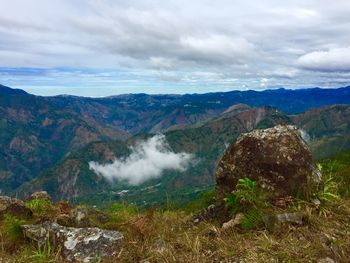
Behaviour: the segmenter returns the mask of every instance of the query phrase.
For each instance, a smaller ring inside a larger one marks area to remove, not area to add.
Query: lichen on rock
[[[307,144],[303,139],[300,131],[297,127],[289,125],[279,125],[272,128],[253,131],[242,135],[233,143],[227,149],[218,165],[216,175],[216,184],[217,198],[219,205],[223,205],[225,197],[234,190],[239,179],[246,177],[256,182],[262,191],[267,194],[269,201],[276,202],[281,198],[292,196],[305,199],[310,198],[312,194],[321,183],[321,174],[313,161],[311,153]]]
[[[39,246],[43,246],[46,242],[50,242],[53,244],[58,245],[62,248],[61,252],[63,257],[68,261],[87,262],[96,262],[101,258],[108,256],[112,256],[119,252],[123,242],[124,236],[118,231],[105,230],[98,228],[83,228],[65,227],[55,223],[46,222],[46,223],[34,225],[23,225],[22,228],[24,236],[29,239],[38,243]]]

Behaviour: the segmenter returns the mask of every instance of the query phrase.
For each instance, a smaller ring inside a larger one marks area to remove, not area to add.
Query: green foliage
[[[50,242],[48,238],[44,245],[45,246],[37,246],[39,247],[35,250],[31,252],[33,253],[30,255],[31,262],[40,263],[50,263],[55,261],[52,258],[52,250]]]
[[[262,221],[261,210],[255,207],[253,207],[250,209],[245,213],[244,212],[244,217],[241,223],[241,227],[246,230],[254,229],[255,228],[260,224],[262,223]]]
[[[211,188],[210,190],[206,190],[200,193],[199,197],[195,197],[194,200],[189,202],[185,204],[181,204],[176,207],[179,210],[191,213],[198,211],[199,211],[206,208],[210,205],[214,203],[215,203],[215,194],[216,196],[215,188]]]
[[[242,206],[242,204],[246,204],[252,206],[256,206],[256,207],[260,206],[261,201],[260,199],[261,195],[257,188],[257,183],[248,178],[241,178],[243,179],[239,179],[236,186],[236,190],[229,195],[225,198],[225,202],[226,206],[233,214],[239,211]]]
[[[233,215],[239,212],[244,212],[244,217],[241,224],[241,227],[246,230],[252,229],[258,226],[262,221],[262,214],[261,210],[265,205],[262,195],[259,191],[255,182],[248,178],[243,178],[238,180],[236,187],[236,190],[229,195],[225,199],[225,205]]]
[[[136,206],[137,205],[131,204],[126,204],[115,202],[111,205],[110,211],[113,213],[120,213],[122,212],[130,214],[136,214],[138,210]]]
[[[224,199],[226,208],[229,209],[232,214],[236,214],[239,210],[241,206],[240,205],[240,200],[241,202],[239,195],[235,192],[229,195]]]
[[[339,195],[337,194],[338,190],[338,184],[335,182],[333,177],[329,176],[324,182],[324,185],[323,190],[317,193],[317,198],[322,202],[331,202],[339,200]]]
[[[48,214],[53,211],[51,210],[53,209],[51,204],[50,201],[44,198],[36,198],[38,199],[33,199],[29,201],[25,204],[27,208],[31,209],[33,212],[34,213],[40,216],[43,216]]]
[[[25,224],[25,221],[17,218],[9,214],[6,214],[4,217],[3,223],[3,227],[5,234],[8,239],[12,241],[16,241],[20,240],[23,236],[21,225]]]
[[[48,250],[44,247],[45,248],[41,248],[39,247],[35,252],[34,250],[32,256],[31,254],[31,259],[35,261],[33,262],[44,263],[49,262],[53,262],[53,261],[49,259],[50,254],[50,250]]]
[[[252,203],[257,201],[259,196],[259,194],[257,190],[257,183],[248,178],[242,178],[244,179],[239,179],[237,184],[236,187],[238,191],[237,192],[242,200],[244,200]]]
[[[344,198],[350,197],[350,151],[346,151],[337,154],[330,159],[324,160],[321,165],[323,177],[327,178],[332,177],[332,181],[337,184],[337,191],[339,195]]]
[[[110,213],[113,221],[117,223],[123,223],[125,222],[138,213],[138,208],[133,204],[125,204],[116,202],[112,204],[110,208]]]
[[[323,186],[321,190],[316,193],[315,193],[314,197],[320,201],[319,211],[320,215],[322,215],[327,216],[328,212],[327,206],[330,204],[340,200],[340,197],[338,193],[339,183],[336,182],[334,177],[333,176],[332,172],[324,172],[323,175]],[[318,169],[322,172],[323,171],[324,171],[322,164],[317,164]]]

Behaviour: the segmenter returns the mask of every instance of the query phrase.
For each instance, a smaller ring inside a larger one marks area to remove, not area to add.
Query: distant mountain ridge
[[[0,95],[22,95],[29,94],[23,90],[19,89],[13,89],[11,88],[0,84]]]
[[[346,138],[349,126],[348,111],[346,104],[350,104],[350,87],[335,89],[314,89],[296,90],[236,91],[201,94],[169,95],[128,94],[102,98],[89,98],[73,96],[56,96],[50,97],[34,96],[23,91],[0,85],[0,171],[1,191],[8,193],[12,193],[26,182],[33,180],[53,167],[71,172],[67,170],[71,166],[66,164],[64,170],[61,164],[81,151],[89,151],[88,147],[94,143],[111,144],[119,142],[126,147],[136,138],[160,132],[165,133],[172,148],[176,151],[184,151],[195,152],[205,159],[210,165],[189,172],[193,174],[203,173],[198,177],[194,176],[190,179],[169,180],[168,189],[172,187],[179,189],[186,185],[206,185],[212,181],[211,173],[218,155],[228,141],[234,139],[241,133],[255,128],[268,127],[277,123],[295,123],[309,131],[317,130],[314,135],[319,144],[315,149],[327,149],[319,156],[326,156],[330,152],[334,152],[341,139],[340,134]],[[344,106],[335,106],[337,110],[324,110],[332,104],[344,104]],[[77,196],[67,188],[67,197]],[[323,119],[327,117],[326,126]],[[319,129],[322,134],[316,134]],[[90,182],[94,185],[95,179]]]

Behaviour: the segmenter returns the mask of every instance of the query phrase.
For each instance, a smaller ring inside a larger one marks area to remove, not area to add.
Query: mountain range
[[[165,95],[129,94],[103,98],[90,98],[71,96],[40,97],[29,94],[24,91],[0,86],[0,171],[1,191],[7,194],[16,194],[24,195],[35,190],[45,189],[56,199],[67,199],[78,202],[86,202],[98,204],[122,198],[130,202],[153,204],[163,202],[168,195],[182,201],[189,199],[214,184],[213,171],[226,146],[243,133],[258,128],[265,128],[280,124],[294,124],[306,131],[310,138],[310,146],[316,159],[325,158],[350,147],[350,87],[335,89],[313,89],[291,90],[282,89],[261,91],[238,91],[201,94]],[[122,181],[112,184],[89,169],[89,161],[107,163],[117,158],[125,158],[130,152],[130,147],[139,141],[149,138],[156,133],[163,133],[173,152],[187,152],[195,155],[196,163],[183,172],[166,171],[161,178],[151,180],[137,186],[131,186]]]

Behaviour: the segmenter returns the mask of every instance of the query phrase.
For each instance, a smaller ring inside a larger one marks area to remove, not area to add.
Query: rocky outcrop
[[[0,196],[0,219],[2,219],[5,214],[10,214],[19,217],[29,217],[33,214],[31,210],[26,207],[24,202],[15,198],[13,198],[6,196]]]
[[[61,225],[69,227],[92,227],[103,224],[107,223],[110,219],[109,215],[99,210],[83,206],[79,206],[74,208],[69,207],[67,203],[61,202],[57,206],[59,210],[59,214],[57,215],[56,222]]]
[[[62,256],[68,261],[87,262],[96,262],[104,257],[116,255],[120,251],[124,237],[120,232],[116,231],[104,230],[97,228],[81,228],[65,227],[55,223],[46,222],[46,223],[35,225],[23,225],[22,228],[24,236],[29,239],[38,243],[39,246],[43,246],[48,242],[52,243],[55,247],[61,247]]]
[[[28,198],[28,200],[39,199],[45,199],[49,201],[51,200],[51,196],[45,191],[37,191],[39,192],[35,192],[29,196],[31,197]]]
[[[223,199],[234,190],[239,179],[247,177],[256,182],[262,191],[267,194],[270,201],[276,202],[281,198],[286,198],[290,196],[302,198],[309,198],[312,192],[321,182],[321,173],[316,167],[308,147],[302,137],[302,133],[294,126],[284,126],[280,125],[272,128],[261,130],[257,130],[244,134],[235,142],[231,144],[218,164],[216,175],[216,182],[217,200],[223,206]]]

